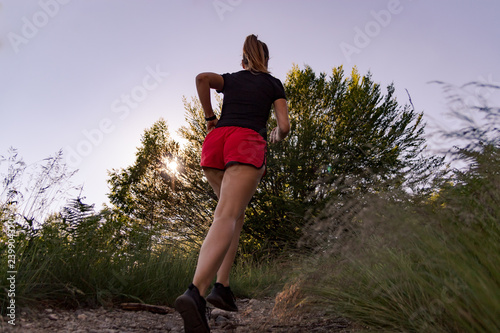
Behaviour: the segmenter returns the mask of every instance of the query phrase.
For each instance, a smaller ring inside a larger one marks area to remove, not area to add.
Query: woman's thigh
[[[220,198],[220,192],[223,176],[224,178],[224,171],[216,169],[210,168],[203,168],[204,174],[212,188],[217,196],[217,198]]]
[[[258,169],[252,166],[239,164],[235,164],[227,168],[223,175],[220,187],[219,202],[215,213],[215,217],[224,216],[237,219],[240,215],[244,213],[245,209],[255,192],[265,170],[265,167]]]

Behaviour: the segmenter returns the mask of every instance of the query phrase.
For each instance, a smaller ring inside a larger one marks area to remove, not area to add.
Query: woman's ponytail
[[[268,68],[269,52],[268,48],[266,44],[258,40],[257,36],[252,34],[246,37],[243,48],[243,64],[251,71],[256,72],[260,72],[269,73]]]

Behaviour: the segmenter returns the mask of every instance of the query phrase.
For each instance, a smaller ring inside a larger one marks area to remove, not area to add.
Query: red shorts
[[[213,168],[221,170],[225,170],[229,166],[233,164],[241,164],[250,165],[260,169],[265,165],[266,159],[267,144],[263,137],[255,131],[250,129],[233,126],[221,127],[213,129],[206,137],[202,146],[201,161],[200,165],[203,167]]]

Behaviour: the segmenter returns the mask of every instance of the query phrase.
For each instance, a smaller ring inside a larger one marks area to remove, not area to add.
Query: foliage
[[[0,156],[0,164],[3,168],[3,173],[0,175],[2,179],[2,188],[0,194],[0,220],[2,223],[8,220],[15,220],[17,225],[33,230],[39,227],[47,216],[55,209],[59,209],[58,204],[67,199],[70,192],[77,188],[70,183],[72,177],[76,171],[70,171],[66,165],[62,160],[63,155],[61,150],[54,155],[44,159],[41,163],[36,163],[27,165],[19,155],[17,149],[9,148],[7,156]]]
[[[173,302],[174,297],[186,284],[180,285],[192,272],[194,265],[193,256],[171,247],[165,247],[153,254],[141,245],[147,240],[142,230],[126,224],[120,219],[102,219],[110,216],[108,211],[98,214],[94,212],[93,207],[84,203],[79,198],[71,201],[60,214],[52,215],[34,235],[20,233],[15,241],[17,253],[16,302],[21,305],[31,304],[40,302],[69,307],[107,305],[123,300],[146,301],[153,303],[164,304]],[[1,303],[5,305],[6,299],[2,294]]]
[[[401,107],[395,99],[393,85],[388,86],[386,96],[381,91],[380,86],[373,81],[370,73],[361,77],[354,67],[351,77],[345,77],[342,67],[334,68],[329,77],[324,73],[317,75],[307,66],[303,69],[295,67],[289,72],[285,83],[291,122],[291,134],[284,142],[269,146],[268,163],[268,173],[254,199],[244,228],[246,241],[260,243],[266,239],[274,249],[281,249],[285,246],[295,247],[303,232],[306,215],[317,216],[333,197],[343,201],[347,198],[381,190],[388,186],[393,190],[402,188],[418,190],[418,186],[431,177],[432,172],[442,165],[442,158],[422,156],[425,144],[422,114],[418,114],[408,105]],[[271,127],[276,124],[273,118]]]
[[[386,331],[429,332],[495,332],[499,331],[500,301],[500,276],[497,268],[500,257],[500,175],[499,167],[500,141],[496,134],[498,123],[487,122],[474,130],[469,125],[445,135],[462,139],[468,144],[455,150],[456,158],[467,165],[466,169],[454,171],[438,191],[425,199],[403,191],[370,193],[364,198],[354,198],[343,205],[330,205],[325,213],[325,220],[334,219],[336,227],[329,230],[332,235],[318,249],[308,267],[309,273],[304,274],[300,289],[311,305],[345,316],[372,328]],[[314,224],[328,223],[323,220],[315,220],[310,232],[324,231],[322,227],[314,228]],[[466,118],[479,109],[467,109]],[[499,109],[490,108],[488,112],[498,114]],[[350,210],[345,207],[357,207]]]
[[[209,197],[204,184],[200,182],[202,175],[194,157],[194,148],[190,147],[182,152],[178,143],[171,139],[166,122],[162,118],[145,131],[141,144],[137,151],[135,163],[131,166],[118,170],[112,170],[109,175],[110,192],[108,196],[118,212],[151,233],[148,247],[151,248],[156,244],[164,242],[187,242],[192,246],[196,244],[207,229],[210,213],[210,206],[206,204]],[[173,162],[177,163],[177,169],[171,169],[167,166]]]
[[[500,203],[498,161],[500,150],[497,146],[494,152],[485,151],[483,158],[495,163],[496,173],[484,173],[472,175],[485,165],[481,163],[466,178],[460,177],[465,183],[442,189],[437,200],[422,204],[395,201],[382,194],[371,196],[370,204],[350,222],[357,225],[356,235],[337,241],[342,243],[327,257],[315,262],[317,269],[307,279],[303,287],[311,298],[335,312],[370,326],[387,330],[417,332],[495,332],[500,329],[497,318],[500,314],[500,298],[494,296],[500,294],[500,276],[497,266],[500,261]]]
[[[295,66],[289,73],[285,83],[291,118],[291,136],[281,143],[268,146],[268,171],[248,208],[242,238],[242,252],[263,254],[269,250],[276,253],[287,247],[293,249],[302,235],[306,214],[317,215],[331,198],[358,195],[378,190],[391,179],[391,188],[412,187],[430,177],[430,172],[439,167],[442,159],[433,157],[425,158],[422,154],[424,147],[422,114],[417,114],[408,106],[400,107],[394,97],[394,87],[389,85],[385,97],[369,73],[362,78],[354,68],[351,78],[345,78],[342,67],[334,68],[330,77],[323,73],[317,76],[309,66],[302,70]],[[178,133],[189,143],[182,149],[170,138],[165,121],[161,120],[145,131],[134,165],[120,170],[113,170],[108,181],[111,187],[109,198],[118,211],[153,232],[152,243],[172,240],[198,244],[207,230],[216,201],[199,165],[199,158],[206,131],[203,111],[198,100],[194,99],[190,102],[184,100],[187,126],[182,127]],[[174,159],[182,166],[176,174],[165,169],[165,159]],[[275,126],[276,120],[272,117],[270,127]],[[222,100],[217,96],[219,110]]]
[[[15,239],[17,260],[16,291],[16,306],[32,306],[40,304],[66,307],[99,306],[111,306],[119,302],[144,302],[149,304],[172,305],[176,297],[183,292],[191,280],[194,273],[197,251],[191,250],[187,252],[171,244],[160,245],[152,252],[143,246],[149,236],[139,225],[130,224],[127,218],[107,209],[97,214],[90,205],[78,198],[70,201],[61,213],[50,216],[36,233],[18,233]],[[238,296],[251,295],[267,295],[278,288],[282,275],[278,273],[278,266],[271,262],[264,263],[240,262],[232,279],[239,286],[235,291]],[[6,271],[2,271],[0,286],[0,303],[4,312],[9,298],[2,292],[8,289]],[[3,262],[7,252],[1,251],[0,258]]]

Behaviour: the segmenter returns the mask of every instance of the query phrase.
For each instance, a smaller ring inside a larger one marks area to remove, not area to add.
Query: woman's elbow
[[[201,73],[197,75],[195,79],[196,83],[198,84],[202,83],[202,82],[207,80],[208,77],[206,73]]]

